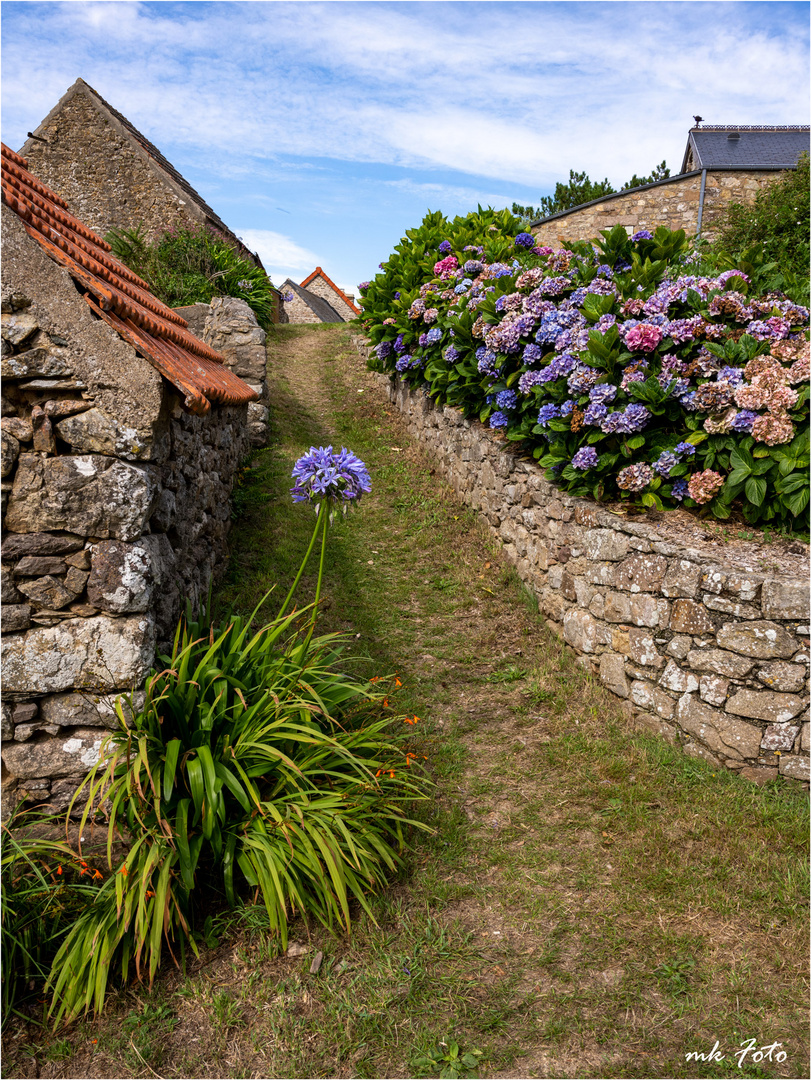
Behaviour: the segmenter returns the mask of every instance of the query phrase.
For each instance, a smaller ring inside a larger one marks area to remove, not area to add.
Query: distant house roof
[[[67,99],[78,92],[84,92],[93,103],[114,118],[135,143],[163,172],[172,184],[196,205],[214,227],[224,233],[243,255],[264,269],[258,255],[250,250],[239,237],[235,235],[192,186],[163,155],[160,150],[145,137],[128,119],[105,100],[98,92],[81,78],[77,78],[75,82],[68,90],[35,131],[35,136]],[[28,143],[25,143],[21,152],[25,153]]]
[[[65,201],[29,173],[26,160],[1,143],[2,201],[21,219],[27,232],[52,259],[67,269],[84,294],[84,299],[95,314],[110,325],[166,378],[185,395],[186,406],[194,413],[206,414],[212,404],[242,404],[256,399],[258,395],[223,363],[223,357],[189,332],[187,322],[155,297],[146,283],[112,255],[110,245],[70,214]]]
[[[331,307],[328,302],[315,294],[308,291],[288,278],[279,289],[282,294],[288,287],[317,315],[320,321],[328,323],[345,321],[340,314]]]
[[[329,286],[334,290],[338,297],[352,309],[358,315],[362,314],[360,310],[354,303],[326,274],[319,265],[304,281],[300,283],[302,288],[306,288],[316,277],[320,276],[325,282]]]
[[[755,169],[795,168],[801,154],[809,152],[811,138],[809,126],[757,126],[713,125],[691,129],[681,169],[682,173],[698,169],[748,168]]]

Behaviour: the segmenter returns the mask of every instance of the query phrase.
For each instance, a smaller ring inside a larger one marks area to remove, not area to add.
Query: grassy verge
[[[405,435],[398,416],[354,356],[343,329],[329,328],[280,330],[272,348],[273,446],[257,455],[238,492],[232,570],[217,600],[246,612],[275,581],[283,597],[309,537],[311,519],[287,497],[293,460],[312,443],[344,443],[367,462],[374,492],[332,532],[320,629],[348,632],[347,660],[369,674],[398,674],[402,685],[391,705],[420,718],[415,730],[437,784],[432,839],[415,839],[408,869],[373,906],[379,926],[361,918],[350,940],[299,923],[292,931],[295,946],[282,957],[257,908],[248,907],[238,916],[211,914],[207,948],[186,975],[168,972],[152,993],[123,994],[108,1014],[50,1038],[33,1026],[15,1025],[7,1033],[4,1076],[168,1076],[357,1077],[430,1075],[416,1061],[441,1040],[481,1052],[479,1075],[526,1077],[791,1077],[807,1074],[805,958],[807,798],[799,788],[779,780],[760,789],[684,756],[668,744],[629,732],[616,700],[592,681],[545,628],[535,605],[479,525]],[[709,1054],[718,1042],[715,1060],[686,1060],[689,1053]],[[770,1060],[754,1053],[777,1041]],[[756,1042],[738,1065],[741,1043]]]

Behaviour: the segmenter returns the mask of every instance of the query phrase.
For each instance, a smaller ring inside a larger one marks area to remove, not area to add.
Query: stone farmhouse
[[[712,236],[713,226],[732,202],[748,203],[754,201],[756,193],[785,170],[795,168],[801,155],[809,152],[809,126],[740,126],[718,125],[704,127],[696,126],[690,130],[680,173],[666,179],[609,195],[533,222],[530,230],[540,245],[561,246],[566,242],[594,238],[602,230],[619,224],[631,231],[665,226],[671,229],[683,229],[690,235]]]
[[[188,227],[195,224],[211,226],[221,232],[241,255],[261,267],[259,256],[249,250],[156,147],[137,128],[79,77],[19,150],[39,179],[60,195],[83,222],[102,236],[112,229],[128,229],[142,225],[150,238],[174,227]]]
[[[328,277],[321,267],[317,267],[314,271],[298,285],[290,279],[286,279],[281,288],[282,299],[281,322],[298,323],[339,322],[352,320],[360,315],[360,309],[354,304],[354,294],[346,294]]]
[[[233,479],[251,441],[250,409],[256,407],[265,363],[264,334],[245,302],[217,297],[202,321],[203,341],[189,331],[187,321],[152,295],[143,281],[111,255],[109,245],[69,211],[65,201],[32,174],[25,159],[2,146],[2,514],[3,787],[8,804],[30,799],[55,812],[65,808],[80,779],[97,758],[105,727],[114,725],[113,701],[122,692],[138,692],[158,650],[165,650],[186,600],[196,606],[225,562]]]

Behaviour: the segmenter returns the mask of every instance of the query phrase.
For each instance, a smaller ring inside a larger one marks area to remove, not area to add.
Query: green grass
[[[215,945],[190,970],[161,978],[153,995],[127,995],[108,1016],[59,1033],[71,1045],[70,1075],[252,1076],[408,1076],[440,1040],[482,1050],[479,1075],[634,1077],[798,1076],[807,1073],[805,961],[807,800],[799,786],[779,780],[759,788],[684,755],[677,746],[630,731],[618,701],[589,678],[546,627],[524,589],[483,530],[405,435],[398,416],[354,357],[341,327],[279,330],[272,346],[273,443],[243,475],[231,570],[217,600],[247,612],[274,581],[283,597],[307,543],[312,521],[287,495],[291,463],[311,444],[344,443],[369,465],[374,491],[331,535],[320,631],[343,630],[351,635],[347,661],[366,674],[400,675],[391,707],[420,719],[413,731],[438,787],[425,819],[437,832],[415,840],[409,864],[371,906],[380,927],[360,916],[350,938],[292,922],[291,938],[303,952],[283,954],[256,906],[219,920]],[[170,1032],[154,1018],[145,1026],[164,1032],[146,1069],[121,1042],[121,1019],[157,1000],[177,1022]],[[5,1056],[16,1077],[36,1074],[23,1044],[55,1045],[21,1025],[9,1032]],[[748,1039],[784,1043],[785,1062],[738,1062],[731,1055]],[[710,1051],[717,1039],[727,1058],[721,1062],[686,1062],[686,1053]],[[309,970],[319,949],[325,956],[317,975]]]

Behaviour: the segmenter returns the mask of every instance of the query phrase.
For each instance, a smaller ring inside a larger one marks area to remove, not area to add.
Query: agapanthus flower
[[[719,492],[724,485],[724,477],[715,471],[709,469],[691,475],[688,482],[688,491],[691,498],[700,505],[707,503]]]
[[[515,408],[518,400],[517,395],[514,390],[506,390],[496,394],[496,403],[499,409],[505,409],[509,410]]]
[[[497,428],[506,427],[509,422],[508,418],[504,412],[496,411],[489,417],[489,426],[492,428]]]
[[[324,499],[334,502],[358,502],[363,494],[371,491],[371,481],[365,464],[355,455],[344,447],[339,453],[333,452],[332,446],[312,448],[295,463],[292,473],[295,484],[291,491],[293,502],[319,502]]]
[[[621,489],[633,492],[640,492],[649,484],[653,476],[652,470],[649,465],[642,463],[638,463],[627,466],[617,474],[617,484]]]
[[[649,230],[643,229],[634,233],[631,237],[631,242],[638,242],[642,240],[649,240],[653,239],[653,234]]]
[[[596,450],[590,446],[579,448],[572,458],[571,463],[575,469],[586,470],[595,467],[598,463],[599,459]]]
[[[515,237],[514,243],[516,247],[525,248],[530,248],[534,246],[534,239],[530,233],[522,232]]]

